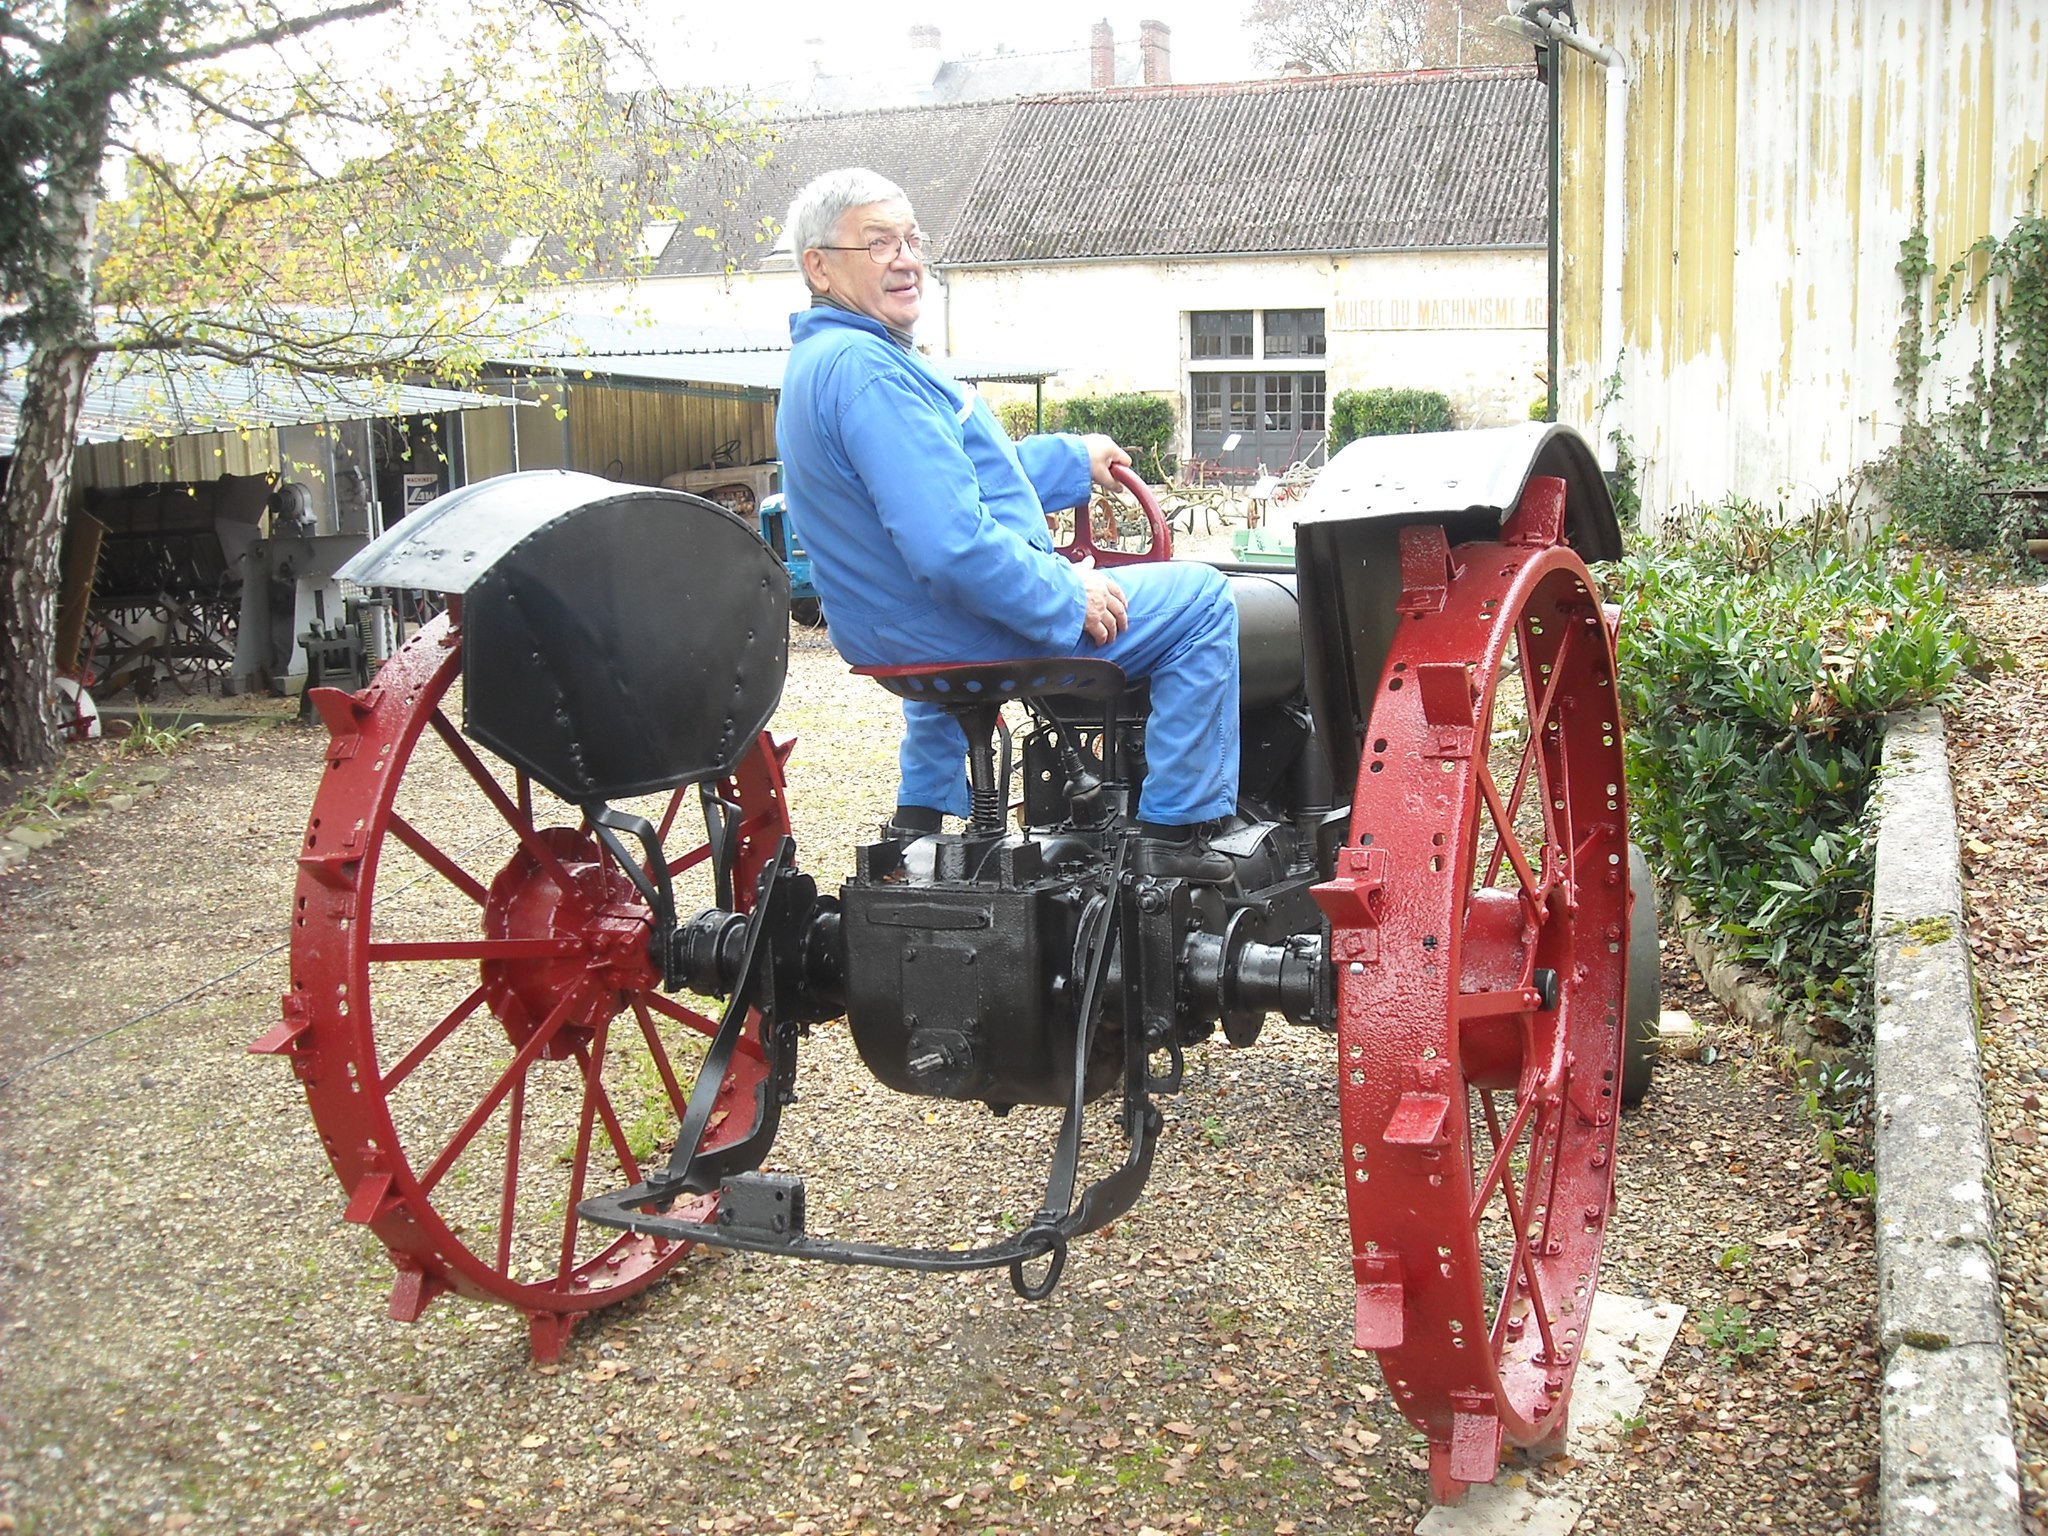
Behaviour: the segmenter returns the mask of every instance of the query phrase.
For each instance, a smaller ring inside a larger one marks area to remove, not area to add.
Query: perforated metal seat
[[[1059,697],[1099,702],[1103,707],[1105,769],[1114,777],[1114,716],[1124,690],[1125,674],[1115,664],[1095,658],[1053,657],[1002,661],[853,667],[855,674],[872,678],[896,696],[939,706],[958,721],[968,742],[972,808],[968,828],[969,836],[996,836],[1003,830],[1005,786],[997,782],[993,745],[1002,705],[1008,701]]]

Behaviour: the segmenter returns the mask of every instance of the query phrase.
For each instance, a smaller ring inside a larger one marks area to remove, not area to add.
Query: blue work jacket
[[[1089,455],[1078,436],[1044,435],[1013,445],[985,401],[891,340],[879,321],[825,306],[791,316],[792,347],[777,411],[777,437],[789,514],[808,553],[836,648],[855,665],[965,660],[1073,650],[1081,644],[1086,592],[1072,564],[1053,552],[1044,510],[1085,504],[1090,495]]]

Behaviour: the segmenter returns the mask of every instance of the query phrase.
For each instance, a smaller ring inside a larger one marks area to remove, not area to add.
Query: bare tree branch
[[[354,3],[285,20],[241,37],[172,52],[164,57],[163,68],[172,69],[222,58],[251,48],[266,46],[304,36],[338,22],[364,19],[395,10],[402,0],[358,0]]]

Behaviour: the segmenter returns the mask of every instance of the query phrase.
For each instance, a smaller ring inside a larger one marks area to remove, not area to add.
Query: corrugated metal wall
[[[1802,508],[1840,493],[1847,476],[1898,439],[1897,346],[1905,294],[1896,267],[1914,220],[1916,168],[1924,156],[1928,252],[1937,272],[2024,213],[2048,150],[2048,11],[2035,0],[1582,0],[1581,31],[1622,54],[1628,77],[1619,207],[1609,207],[1607,74],[1595,60],[1567,52],[1564,78],[1560,412],[1568,422],[1632,438],[1648,512],[1739,497]],[[1956,324],[1922,387],[1922,409],[1936,409],[1961,390],[1988,330],[1981,308]],[[1618,297],[1602,251],[1608,219],[1621,218]]]
[[[748,464],[774,456],[773,404],[766,400],[665,388],[661,390],[619,388],[571,383],[568,390],[569,467],[643,484],[657,484],[669,474],[710,466],[721,449],[733,445],[721,463]]]
[[[204,481],[227,475],[272,474],[281,468],[275,430],[266,427],[245,431],[186,435],[153,442],[124,442],[81,445],[74,474],[75,488],[117,488],[174,481]]]

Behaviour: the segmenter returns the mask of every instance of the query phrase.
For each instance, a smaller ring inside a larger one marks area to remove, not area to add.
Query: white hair
[[[800,265],[804,251],[831,245],[842,216],[850,209],[893,199],[908,202],[907,196],[898,185],[870,169],[849,166],[820,175],[803,187],[792,201],[785,224],[792,254]]]

